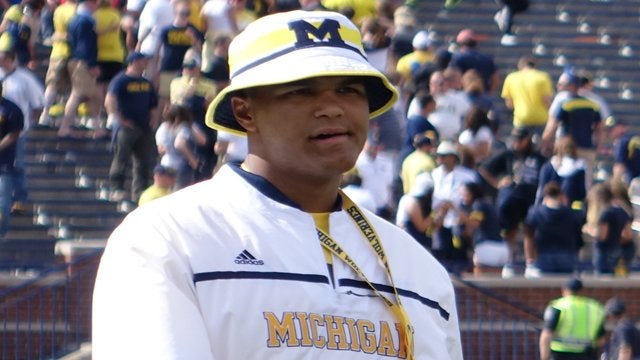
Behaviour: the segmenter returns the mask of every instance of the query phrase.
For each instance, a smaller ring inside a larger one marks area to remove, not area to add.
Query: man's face
[[[247,130],[249,138],[250,153],[264,159],[272,170],[292,176],[317,179],[328,178],[338,176],[352,168],[366,140],[369,121],[369,111],[368,100],[364,84],[358,77],[326,76],[280,85],[265,86],[248,90],[246,98],[236,98],[232,101],[237,118],[244,112],[249,122],[238,119]]]

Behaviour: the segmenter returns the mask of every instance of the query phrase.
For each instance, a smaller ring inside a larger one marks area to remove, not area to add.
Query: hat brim
[[[206,125],[212,128],[241,135],[246,134],[246,130],[236,121],[231,105],[231,98],[240,90],[257,87],[290,83],[296,81],[311,78],[327,76],[363,76],[368,98],[370,117],[374,117],[390,109],[398,97],[397,92],[386,77],[356,53],[350,50],[345,50],[328,47],[315,47],[295,51],[265,62],[232,77],[230,85],[226,87],[214,98],[206,113]]]

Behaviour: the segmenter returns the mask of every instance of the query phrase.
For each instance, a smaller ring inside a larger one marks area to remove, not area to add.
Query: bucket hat
[[[335,12],[295,10],[266,16],[254,21],[242,32],[235,37],[229,47],[230,84],[218,93],[208,108],[205,120],[209,127],[242,135],[247,132],[234,118],[230,99],[240,90],[256,87],[288,83],[305,79],[324,76],[363,76],[368,98],[370,117],[377,116],[391,107],[397,98],[397,92],[385,76],[368,62],[363,48],[359,29],[344,16]]]

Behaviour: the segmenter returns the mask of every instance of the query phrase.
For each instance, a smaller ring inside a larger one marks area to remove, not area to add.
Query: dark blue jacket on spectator
[[[71,49],[71,59],[83,60],[90,67],[97,66],[97,34],[95,30],[95,21],[90,14],[82,12],[78,12],[69,23],[67,33],[69,45]]]

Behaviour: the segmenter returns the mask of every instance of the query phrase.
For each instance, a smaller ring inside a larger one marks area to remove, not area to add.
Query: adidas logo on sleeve
[[[235,258],[234,262],[237,264],[260,265],[264,265],[264,261],[256,259],[252,254],[245,249]]]

